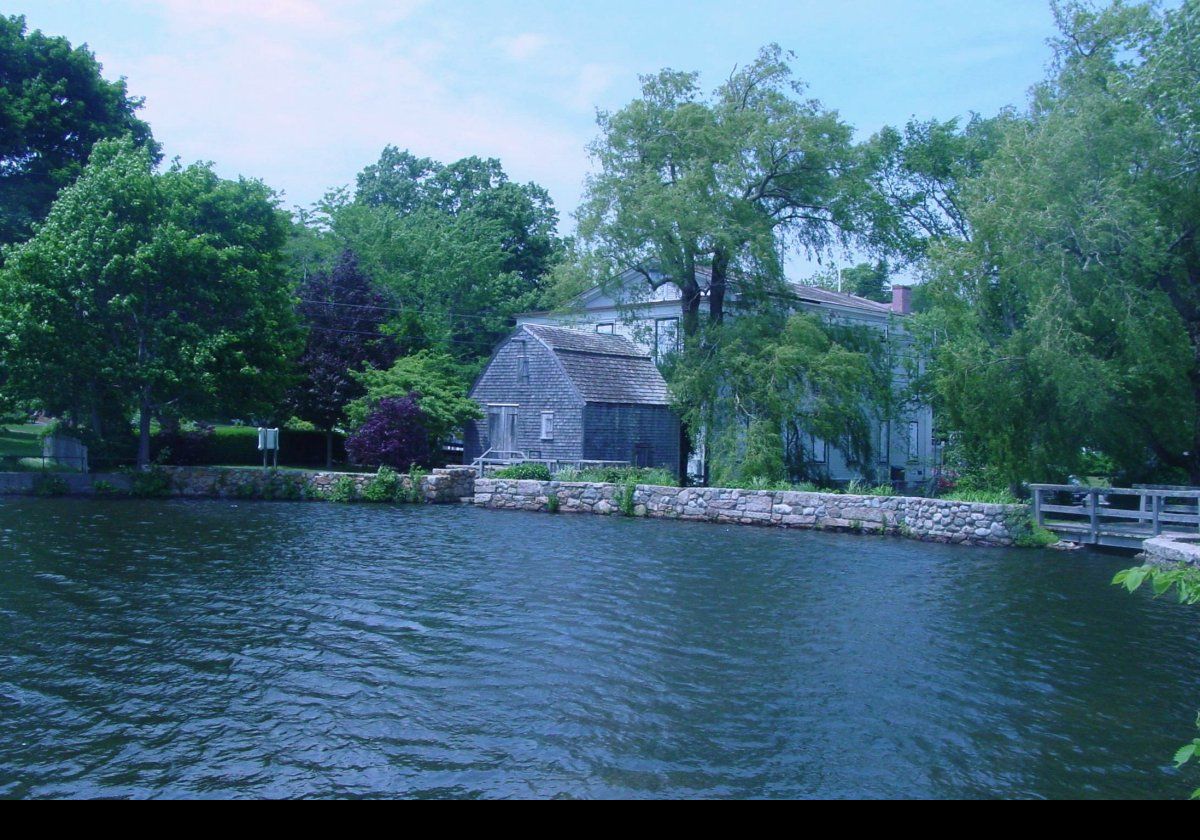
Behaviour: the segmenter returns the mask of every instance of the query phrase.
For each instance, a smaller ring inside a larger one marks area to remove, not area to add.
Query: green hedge
[[[255,427],[225,427],[216,427],[193,447],[189,447],[187,462],[198,465],[252,466],[262,464],[262,453],[257,449],[258,433]],[[324,432],[280,429],[279,465],[322,467],[326,464],[326,437]],[[345,462],[347,458],[345,450],[345,436],[335,433],[333,443],[333,457],[335,462]],[[156,456],[164,444],[161,436],[156,436],[153,452]],[[168,453],[167,463],[175,463],[181,460]]]

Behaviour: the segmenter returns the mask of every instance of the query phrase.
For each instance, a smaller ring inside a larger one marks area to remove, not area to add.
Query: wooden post
[[[1152,496],[1152,508],[1153,512],[1152,521],[1152,532],[1155,537],[1161,534],[1161,521],[1160,517],[1162,510],[1163,497],[1158,495]]]
[[[1034,521],[1039,527],[1044,525],[1042,517],[1041,504],[1041,488],[1035,487],[1033,491],[1033,499]]]
[[[1098,544],[1099,536],[1098,505],[1098,491],[1094,489],[1089,489],[1088,493],[1089,503],[1089,516],[1092,544]]]

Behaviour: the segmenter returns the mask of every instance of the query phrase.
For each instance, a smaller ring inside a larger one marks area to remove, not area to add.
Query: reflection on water
[[[1198,611],[1117,591],[1107,583],[1125,557],[958,549],[885,538],[451,508],[389,508],[292,503],[0,500],[0,796],[575,796],[1182,797],[1195,783],[1168,766],[1173,749],[1189,737],[1200,695],[1195,659]]]

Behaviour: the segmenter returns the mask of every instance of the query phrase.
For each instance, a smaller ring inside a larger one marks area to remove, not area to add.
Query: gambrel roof
[[[650,356],[624,337],[580,330],[531,324],[526,324],[520,328],[551,351],[572,383],[586,402],[626,404],[668,405],[670,400],[666,383]]]

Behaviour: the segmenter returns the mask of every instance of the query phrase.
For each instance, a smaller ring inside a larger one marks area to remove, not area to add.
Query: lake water
[[[323,504],[0,499],[0,795],[10,797],[391,796],[520,797],[1186,797],[1199,778],[1169,765],[1174,748],[1191,737],[1200,697],[1200,610],[1118,591],[1107,582],[1129,558],[1085,552],[1066,554],[955,548],[888,538],[581,516],[493,512],[464,507],[378,507]]]

